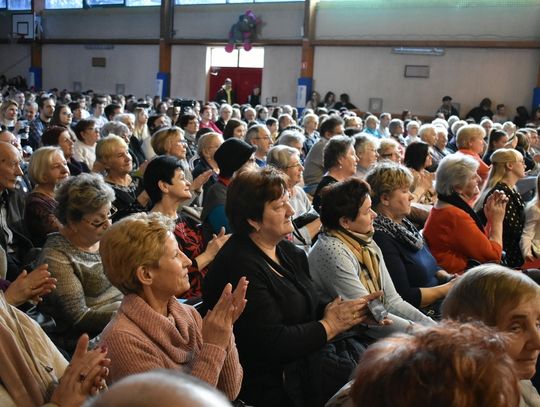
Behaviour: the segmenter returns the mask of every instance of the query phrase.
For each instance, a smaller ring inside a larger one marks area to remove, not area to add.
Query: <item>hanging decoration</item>
[[[254,14],[252,10],[247,10],[244,14],[240,15],[237,22],[232,25],[229,32],[229,42],[225,48],[226,52],[231,53],[235,48],[236,44],[243,44],[243,47],[246,51],[250,51],[252,47],[251,43],[252,43],[256,36],[257,26],[261,24],[261,19]]]

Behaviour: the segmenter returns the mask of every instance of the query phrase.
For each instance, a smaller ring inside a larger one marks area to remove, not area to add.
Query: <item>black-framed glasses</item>
[[[117,207],[111,206],[106,219],[100,222],[91,222],[84,218],[82,218],[82,220],[91,226],[97,229],[101,228],[102,227],[110,221],[111,221],[112,218],[118,211]]]

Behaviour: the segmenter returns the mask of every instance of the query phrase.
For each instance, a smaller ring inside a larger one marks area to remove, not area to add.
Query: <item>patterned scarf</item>
[[[398,223],[383,215],[379,214],[374,221],[374,226],[375,230],[380,231],[389,235],[393,238],[406,245],[410,249],[416,251],[420,250],[424,245],[424,241],[420,233],[416,228],[408,219],[404,218],[401,224]]]
[[[381,290],[380,281],[380,277],[379,258],[377,254],[370,246],[372,239],[373,233],[368,235],[360,234],[349,231],[343,230],[327,231],[327,234],[338,239],[346,245],[349,250],[351,250],[361,265],[360,280],[364,287],[371,293],[373,293]]]

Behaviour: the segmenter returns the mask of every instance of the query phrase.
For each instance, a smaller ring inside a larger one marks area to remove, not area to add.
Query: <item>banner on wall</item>
[[[36,90],[41,90],[42,88],[42,68],[35,67],[31,67],[29,68],[28,81],[28,86]]]
[[[154,93],[162,98],[167,97],[170,95],[170,73],[159,72],[157,73],[156,82],[156,93]]]
[[[300,77],[297,83],[296,102],[296,106],[300,111],[304,109],[306,105],[308,99],[308,95],[311,95],[312,89],[312,85],[313,81],[312,78]]]
[[[537,87],[533,89],[532,112],[533,112],[540,106],[540,87]],[[534,117],[534,112],[533,114]]]

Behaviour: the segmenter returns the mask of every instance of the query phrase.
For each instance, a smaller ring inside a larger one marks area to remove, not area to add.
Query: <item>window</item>
[[[248,53],[242,48],[233,50],[231,53],[227,53],[223,47],[210,48],[210,66],[217,67],[232,67],[255,68],[264,68],[264,48],[258,47],[254,47]]]
[[[175,0],[175,5],[192,5],[215,4],[226,4],[247,3],[262,3],[285,2],[302,2],[305,0]]]
[[[45,0],[45,9],[73,9],[82,8],[83,4],[82,0]]]
[[[9,10],[31,10],[31,0],[8,0],[8,4],[7,5]],[[4,0],[3,4],[4,3],[3,7],[5,7],[5,0]],[[0,7],[2,7],[1,3],[3,2],[0,2]]]
[[[126,0],[126,6],[132,7],[141,6],[160,6],[161,4],[161,0]]]
[[[124,0],[86,0],[86,4],[90,7],[97,6],[119,5],[124,5]]]

